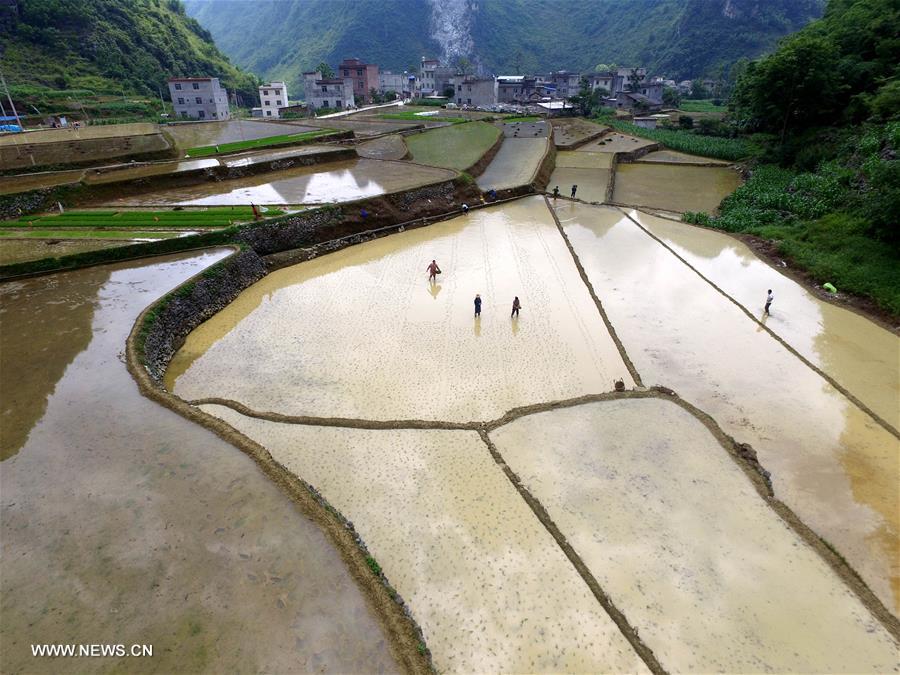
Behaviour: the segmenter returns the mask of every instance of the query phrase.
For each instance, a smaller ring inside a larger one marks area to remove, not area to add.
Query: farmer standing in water
[[[429,281],[436,281],[436,276],[442,272],[434,259],[426,269],[429,274]]]
[[[515,296],[512,306],[511,319],[514,315],[518,319],[520,309],[521,307],[520,302],[518,296]]]

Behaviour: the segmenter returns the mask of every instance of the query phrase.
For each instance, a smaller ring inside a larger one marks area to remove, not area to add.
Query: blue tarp
[[[0,124],[0,132],[22,132],[22,128],[20,126],[13,124]]]

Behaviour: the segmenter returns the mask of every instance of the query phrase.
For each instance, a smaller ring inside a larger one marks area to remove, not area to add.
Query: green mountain
[[[773,49],[779,39],[821,15],[825,0],[185,0],[187,12],[211,32],[220,48],[237,63],[264,78],[284,79],[296,89],[302,72],[324,61],[333,65],[345,57],[358,57],[396,71],[416,65],[423,55],[439,57],[451,62],[463,56],[488,73],[543,72],[559,69],[589,70],[599,63],[647,66],[652,72],[680,79],[716,74],[741,57],[755,57]]]
[[[14,92],[37,88],[89,90],[97,94],[141,93],[155,95],[168,76],[219,76],[230,90],[255,98],[256,79],[234,66],[216,47],[209,33],[186,14],[180,0],[18,0],[0,7],[0,50],[2,69]]]

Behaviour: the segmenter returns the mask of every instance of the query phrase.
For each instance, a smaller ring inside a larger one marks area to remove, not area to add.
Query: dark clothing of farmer
[[[474,301],[474,307],[475,317],[479,317],[481,313],[482,300],[479,294],[476,294]]]
[[[429,280],[436,280],[436,275],[441,273],[441,271],[435,260],[432,261],[426,269],[429,274]]]
[[[513,316],[518,317],[521,306],[519,299],[516,295],[513,302],[512,307],[511,317]]]
[[[574,184],[571,189],[571,198],[574,199],[576,195],[577,189],[577,184]]]
[[[558,186],[555,186],[553,190],[553,197],[555,201],[559,195],[560,191]]]

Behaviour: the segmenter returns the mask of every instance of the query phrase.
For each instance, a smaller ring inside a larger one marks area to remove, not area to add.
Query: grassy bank
[[[0,228],[39,228],[46,229],[91,228],[166,228],[181,229],[226,227],[234,223],[250,221],[254,218],[252,209],[248,207],[217,207],[199,210],[121,211],[117,210],[101,211],[71,211],[61,214],[38,216],[25,216],[16,220],[0,221]],[[262,214],[266,217],[282,215],[283,211],[270,208]]]
[[[24,238],[47,239],[163,239],[181,236],[181,232],[176,230],[168,231],[115,230],[83,228],[70,230],[48,230],[38,229],[18,230],[6,228],[0,231],[0,238]]]
[[[473,165],[487,152],[500,136],[501,130],[492,124],[476,121],[436,129],[407,137],[405,140],[415,162],[443,168],[463,170]]]
[[[390,120],[397,120],[423,122],[433,121],[448,122],[446,123],[456,124],[468,121],[468,119],[456,117],[444,117],[437,115],[420,115],[415,112],[408,111],[400,113],[388,113],[379,115],[379,119]]]
[[[721,203],[719,217],[712,217],[705,213],[684,213],[684,221],[757,236],[774,241],[778,252],[809,272],[818,283],[831,282],[838,290],[869,297],[888,312],[900,317],[900,248],[890,241],[873,236],[873,222],[864,215],[866,206],[854,189],[856,172],[834,162],[822,166],[815,172],[801,172],[769,165],[758,167],[747,182]]]
[[[727,106],[723,105],[715,105],[712,100],[695,100],[683,99],[678,107],[680,111],[698,113],[721,113],[723,114],[727,112]]]
[[[690,154],[732,161],[736,161],[746,159],[759,153],[760,148],[747,138],[730,138],[702,135],[688,131],[665,129],[648,129],[608,116],[598,116],[595,121],[610,126],[621,132],[659,142],[669,148]]]
[[[186,154],[191,157],[199,157],[213,155],[219,153],[225,153],[264,148],[273,146],[294,144],[334,133],[332,129],[322,129],[314,131],[274,136],[263,138],[216,145],[198,147],[187,150]]]

